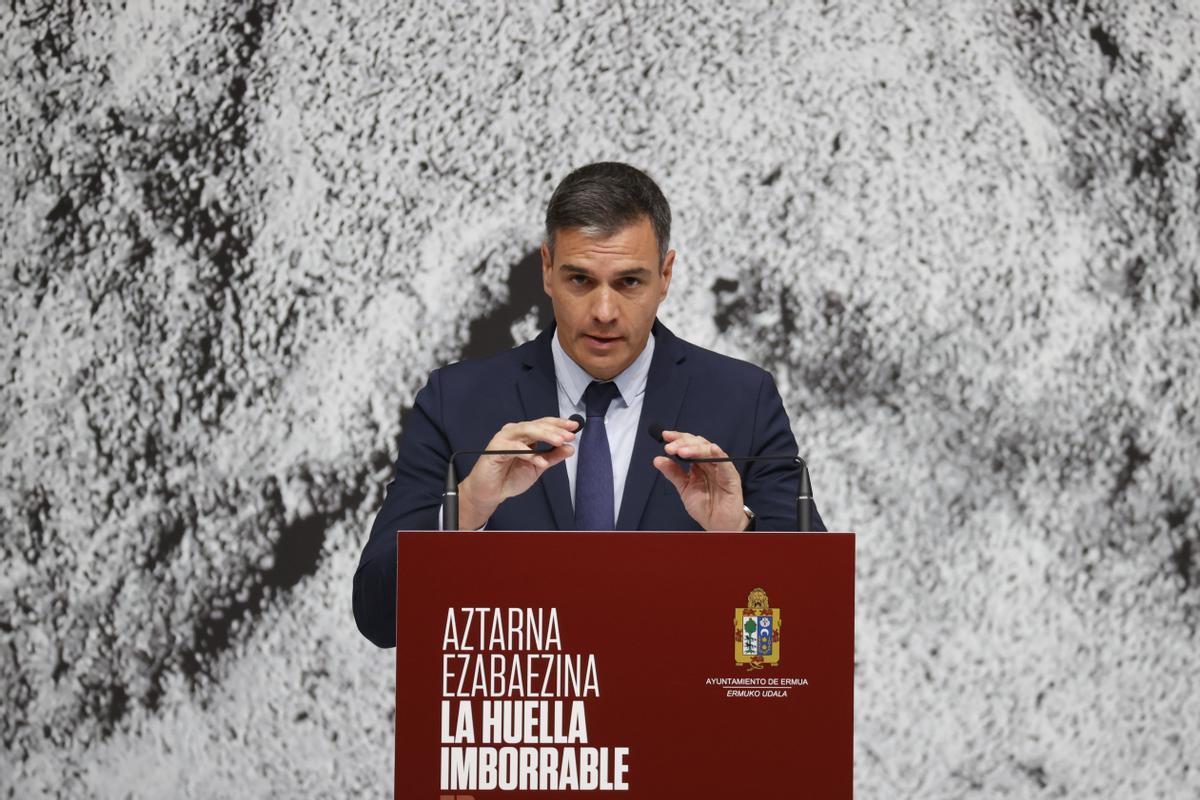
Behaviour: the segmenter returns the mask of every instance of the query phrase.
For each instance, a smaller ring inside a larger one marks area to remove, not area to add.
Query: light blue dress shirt
[[[620,395],[610,403],[605,419],[605,425],[613,470],[614,508],[614,520],[619,516],[624,487],[634,448],[655,342],[654,336],[650,335],[641,353],[627,368],[613,379]],[[568,356],[561,344],[556,331],[551,344],[557,384],[559,416],[566,419],[577,412],[586,418],[586,410],[582,397],[588,385],[595,379]],[[571,502],[574,506],[578,450],[564,461],[569,481]]]

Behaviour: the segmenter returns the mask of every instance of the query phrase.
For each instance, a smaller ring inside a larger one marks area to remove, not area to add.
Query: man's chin
[[[601,380],[609,380],[613,378],[626,368],[632,359],[627,358],[627,353],[624,349],[620,351],[600,354],[585,352],[584,357],[580,362],[580,366],[594,378]]]
[[[572,359],[591,376],[598,380],[610,380],[619,374],[635,360],[637,353],[633,352],[628,337],[622,336],[604,340],[595,338],[586,334],[578,334],[571,340],[573,345],[568,352]]]

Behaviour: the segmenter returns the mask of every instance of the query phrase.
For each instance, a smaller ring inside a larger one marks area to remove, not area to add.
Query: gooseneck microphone
[[[442,501],[442,529],[449,531],[459,529],[459,515],[458,480],[454,459],[460,455],[492,456],[503,455],[525,455],[546,451],[532,448],[524,449],[496,450],[462,450],[453,452],[448,461],[447,472]],[[574,433],[579,433],[587,422],[581,414],[575,414],[567,418],[578,425]]]
[[[801,532],[812,532],[812,519],[813,501],[810,477],[806,462],[799,455],[761,455],[763,456],[719,457],[706,457],[688,458],[677,456],[678,460],[688,463],[747,463],[761,461],[780,461],[791,462],[800,472],[796,503],[796,531]],[[656,422],[648,425],[647,433],[658,442],[665,443],[663,437],[664,427]]]

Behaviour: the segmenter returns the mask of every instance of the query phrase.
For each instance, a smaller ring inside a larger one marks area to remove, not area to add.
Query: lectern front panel
[[[702,533],[402,532],[398,533],[396,795],[403,798],[493,798],[610,794],[636,798],[851,797],[852,790],[854,534]]]

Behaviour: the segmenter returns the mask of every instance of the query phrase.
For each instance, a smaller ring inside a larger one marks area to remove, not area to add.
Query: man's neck
[[[557,381],[566,392],[572,403],[577,405],[587,385],[594,380],[604,380],[595,377],[572,359],[562,346],[556,329],[552,342],[552,351]],[[611,379],[616,384],[622,396],[627,402],[644,391],[655,346],[655,338],[652,333],[647,336],[647,341],[633,362]]]

